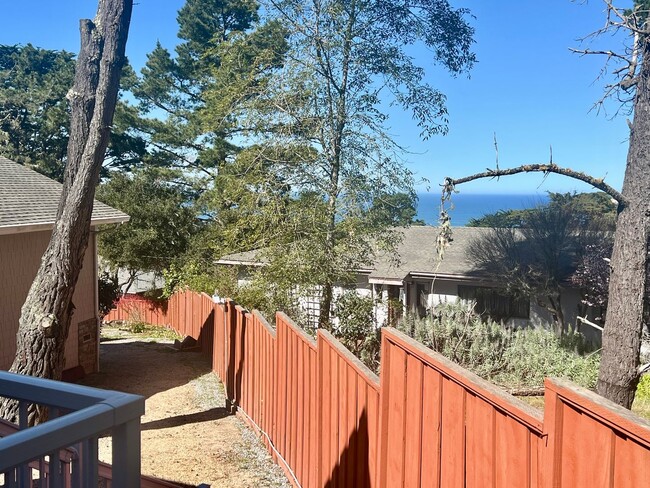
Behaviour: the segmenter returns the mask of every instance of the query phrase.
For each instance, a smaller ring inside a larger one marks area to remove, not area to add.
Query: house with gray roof
[[[379,325],[391,324],[406,310],[415,312],[422,316],[440,304],[455,302],[459,300],[474,301],[478,310],[514,326],[549,324],[553,322],[550,313],[533,300],[519,299],[504,295],[500,290],[499,276],[489,276],[474,264],[469,255],[469,245],[490,230],[486,228],[470,227],[453,227],[453,242],[445,250],[444,259],[438,261],[436,253],[436,242],[440,228],[429,226],[414,226],[399,230],[403,237],[395,252],[390,254],[378,254],[369,268],[357,270],[356,292],[376,299],[376,320]],[[246,268],[265,265],[257,258],[255,250],[223,257],[217,263],[221,265],[238,266],[244,270],[240,275],[242,283],[246,281]],[[579,291],[567,287],[563,292],[562,302],[567,323],[575,324],[580,300]],[[309,308],[317,308],[317,304],[309,304]],[[338,293],[344,289],[339,286]]]
[[[39,266],[43,254],[48,244],[56,217],[62,185],[24,166],[0,156],[0,311],[0,369],[6,370],[11,366],[16,350],[16,336],[20,311]],[[75,309],[65,352],[65,366],[64,379],[95,371],[98,367],[98,344],[99,336],[96,232],[99,225],[125,222],[130,218],[126,214],[95,200],[93,207],[90,237],[88,247],[73,299]]]

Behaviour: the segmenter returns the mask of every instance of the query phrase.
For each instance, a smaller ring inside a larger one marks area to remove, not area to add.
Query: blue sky
[[[539,2],[508,0],[489,2],[478,0],[452,0],[453,5],[469,8],[475,17],[471,22],[477,31],[475,49],[479,61],[468,77],[452,78],[431,64],[423,52],[416,55],[428,72],[428,81],[447,95],[449,114],[449,134],[421,141],[409,115],[395,110],[391,110],[391,132],[399,143],[409,148],[408,167],[420,178],[429,179],[431,190],[436,192],[444,176],[458,177],[494,166],[495,156],[493,137],[497,134],[500,167],[548,161],[550,145],[555,163],[599,176],[616,188],[621,188],[627,151],[628,133],[625,115],[611,118],[617,106],[611,104],[609,115],[589,110],[601,96],[606,80],[597,79],[605,60],[595,57],[581,57],[568,51],[570,47],[582,47],[578,40],[604,24],[603,5],[601,1],[546,0]],[[46,0],[23,0],[19,2],[4,2],[0,44],[33,44],[40,47],[78,51],[78,19],[94,17],[97,0],[68,0],[61,2]],[[139,70],[158,39],[165,47],[172,48],[177,42],[176,13],[184,0],[137,0],[133,14],[127,52],[132,64]],[[499,180],[469,183],[460,189],[467,193],[530,193],[550,191],[583,191],[589,189],[586,185],[558,176],[522,175]],[[615,50],[621,44],[621,38],[607,37],[599,40],[600,46]],[[425,191],[427,184],[421,183],[418,190]],[[623,0],[622,7],[631,4],[631,0]]]

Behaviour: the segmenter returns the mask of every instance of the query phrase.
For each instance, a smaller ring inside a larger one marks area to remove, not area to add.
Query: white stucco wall
[[[431,308],[441,304],[448,303],[455,303],[458,299],[458,285],[472,285],[466,281],[436,279],[433,283],[433,291],[428,298],[428,303]],[[531,300],[529,319],[524,319],[514,318],[509,320],[507,325],[517,327],[524,327],[528,326],[539,327],[548,327],[552,322],[552,315],[548,310],[538,305],[535,300]],[[572,327],[575,327],[580,301],[580,294],[578,289],[565,288],[562,292],[562,306],[566,324]],[[582,325],[579,329],[589,340],[600,341],[600,333],[594,329],[588,326]],[[408,285],[410,292],[410,297],[415,297],[415,282]],[[408,306],[412,306],[414,298],[411,298]],[[421,283],[427,283],[423,279]]]

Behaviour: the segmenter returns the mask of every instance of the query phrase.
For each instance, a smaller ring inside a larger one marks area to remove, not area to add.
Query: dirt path
[[[211,374],[209,360],[197,352],[178,352],[170,347],[171,340],[149,338],[140,334],[131,334],[115,329],[104,329],[102,334],[108,336],[100,346],[101,372],[87,377],[82,383],[91,386],[140,394],[146,397],[146,412],[142,420],[142,473],[189,486],[205,483],[215,487],[290,487],[280,468],[275,465],[259,440],[239,419],[226,413],[222,386],[215,375]],[[110,463],[110,438],[100,439],[100,460]]]

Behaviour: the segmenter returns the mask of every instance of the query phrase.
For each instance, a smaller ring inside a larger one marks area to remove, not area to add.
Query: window
[[[480,314],[488,316],[496,321],[507,320],[511,318],[519,318],[528,319],[530,310],[530,300],[526,298],[516,298],[505,294],[494,288],[460,285],[458,286],[458,296],[463,300],[471,300],[476,302],[475,310]]]
[[[426,283],[416,282],[416,312],[419,317],[425,317],[429,308],[429,304],[430,284]]]

